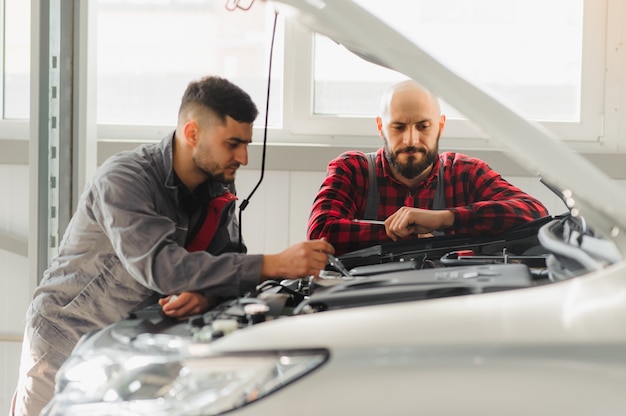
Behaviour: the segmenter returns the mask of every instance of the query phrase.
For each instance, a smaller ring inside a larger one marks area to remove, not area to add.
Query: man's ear
[[[193,148],[196,146],[198,138],[198,123],[194,120],[189,120],[184,124],[183,129],[183,134],[185,141],[189,147]]]
[[[446,121],[446,116],[442,114],[440,117],[440,124],[439,122],[440,128],[440,134],[442,134],[444,130]]]
[[[377,129],[381,138],[384,139],[383,125],[383,121],[381,117],[377,115],[376,119]]]

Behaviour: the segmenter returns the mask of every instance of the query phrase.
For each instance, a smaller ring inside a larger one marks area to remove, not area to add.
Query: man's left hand
[[[436,230],[448,228],[454,224],[454,214],[448,210],[430,210],[408,207],[402,207],[384,221],[387,235],[394,241],[405,238],[411,235],[416,235],[420,237],[424,237]]]

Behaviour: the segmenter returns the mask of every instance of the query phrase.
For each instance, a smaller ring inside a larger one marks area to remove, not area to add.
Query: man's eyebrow
[[[411,123],[403,121],[395,120],[397,121],[391,121],[390,124],[404,125],[409,124],[414,124],[431,123],[433,122],[431,118],[427,118],[416,121],[415,123]]]
[[[228,140],[235,142],[239,144],[249,144],[253,141],[250,139],[245,139],[237,137],[232,137]]]

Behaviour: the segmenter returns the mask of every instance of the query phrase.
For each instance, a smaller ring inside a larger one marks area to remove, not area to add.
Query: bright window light
[[[3,119],[28,119],[30,112],[30,21],[30,1],[18,0],[4,0],[4,40],[3,83]]]
[[[150,125],[164,126],[175,125],[180,99],[188,83],[206,75],[218,75],[229,79],[251,94],[260,111],[257,124],[264,123],[270,49],[274,15],[274,10],[269,3],[257,1],[249,10],[236,9],[232,11],[225,9],[226,1],[198,0],[168,0],[152,1],[130,0],[98,0],[97,20],[98,32],[97,50],[98,92],[97,122],[101,124]],[[272,73],[272,95],[270,101],[269,126],[280,126],[282,117],[282,25],[279,17],[277,28]]]
[[[529,118],[541,121],[578,122],[580,117],[583,23],[583,0],[411,0],[356,0],[359,4],[378,16],[454,71],[497,97]],[[373,115],[377,113],[379,98],[388,85],[406,77],[364,61],[324,37],[317,35],[315,39],[314,114],[327,115]],[[444,112],[451,118],[460,118],[459,114],[445,104]]]

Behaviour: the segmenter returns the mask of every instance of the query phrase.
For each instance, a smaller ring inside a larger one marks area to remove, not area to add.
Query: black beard
[[[430,151],[425,148],[417,148],[413,146],[404,148],[398,152],[421,152],[425,156],[421,162],[416,162],[414,156],[409,157],[406,163],[399,163],[397,159],[397,153],[393,153],[389,147],[388,141],[385,137],[385,146],[384,144],[385,156],[389,164],[404,177],[408,179],[413,179],[421,174],[435,163],[438,157],[438,137],[435,147]]]
[[[204,172],[208,174],[209,178],[210,181],[225,184],[230,184],[234,183],[235,179],[235,178],[230,179],[226,179],[225,175],[223,173],[215,174],[216,175],[206,172]]]
[[[208,179],[212,182],[227,184],[231,184],[235,182],[235,178],[229,179],[226,178],[224,172],[217,173],[213,173],[210,169],[218,170],[218,166],[215,164],[207,166],[207,163],[204,163],[195,156],[194,155],[193,160],[197,168],[207,175]]]

